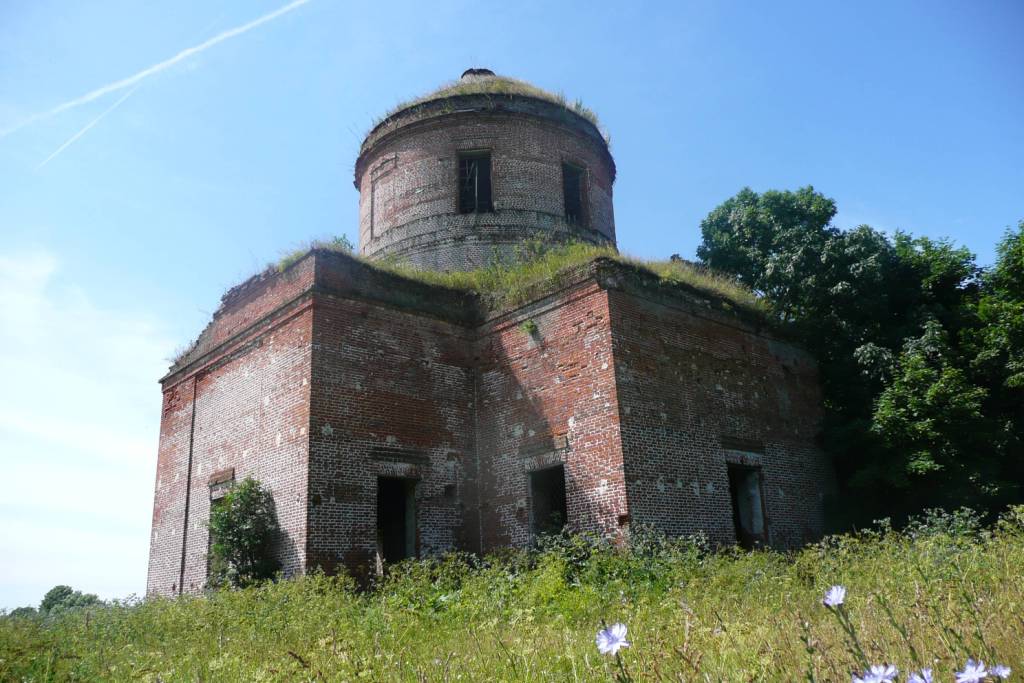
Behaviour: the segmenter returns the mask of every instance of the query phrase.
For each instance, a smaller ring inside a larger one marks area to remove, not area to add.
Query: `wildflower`
[[[956,683],[979,683],[988,676],[988,672],[983,661],[976,661],[972,659],[968,659],[963,671],[956,672]]]
[[[931,668],[924,668],[919,673],[915,672],[911,674],[910,678],[908,679],[908,683],[933,683],[933,673]]]
[[[898,674],[898,669],[892,665],[872,665],[869,671],[861,677],[854,675],[852,677],[852,683],[892,683]],[[927,683],[931,682],[930,673],[929,669]],[[915,679],[913,677],[909,683],[914,683]]]
[[[601,654],[607,654],[616,655],[619,649],[630,645],[626,640],[627,627],[621,623],[617,623],[599,631],[596,638],[596,642],[598,649]]]
[[[989,674],[996,677],[1000,679],[1008,679],[1011,673],[1011,668],[1007,666],[1001,664],[992,666],[989,670]]]
[[[845,587],[841,585],[833,585],[825,594],[823,601],[823,604],[827,607],[833,608],[844,604],[846,593]]]

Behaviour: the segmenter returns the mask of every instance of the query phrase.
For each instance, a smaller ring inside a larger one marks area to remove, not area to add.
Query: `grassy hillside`
[[[829,539],[791,556],[772,552],[707,552],[698,541],[672,542],[640,535],[630,552],[579,539],[561,540],[541,553],[509,553],[480,562],[464,556],[402,565],[376,590],[358,593],[348,580],[317,576],[206,596],[83,609],[56,618],[0,618],[0,680],[235,681],[351,680],[384,681],[607,681],[625,677],[638,681],[848,681],[862,661],[896,664],[901,682],[921,666],[935,668],[935,680],[950,681],[969,656],[1008,665],[1017,673],[1024,668],[1024,508],[1017,508],[992,528],[982,530],[968,515],[935,517],[899,533],[886,528]],[[616,657],[598,654],[594,637],[603,624],[626,623],[630,645]],[[845,585],[850,634],[821,598],[832,584]]]

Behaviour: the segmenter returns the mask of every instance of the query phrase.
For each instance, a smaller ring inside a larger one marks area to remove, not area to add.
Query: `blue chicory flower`
[[[609,627],[605,628],[598,632],[596,639],[597,648],[601,654],[608,654],[615,655],[621,647],[629,647],[630,643],[626,641],[627,627],[621,623],[615,623]]]

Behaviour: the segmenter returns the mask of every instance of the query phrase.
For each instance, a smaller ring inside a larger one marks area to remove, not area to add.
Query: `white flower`
[[[1008,679],[1011,673],[1011,668],[1007,666],[1001,664],[992,666],[989,670],[989,674],[996,677],[1002,679]]]
[[[988,672],[983,661],[975,661],[969,658],[963,670],[956,673],[956,683],[979,683],[988,676]]]
[[[852,676],[852,683],[892,683],[898,674],[897,668],[892,665],[872,665],[869,672],[865,673],[862,678],[855,675]]]
[[[908,683],[933,683],[933,673],[931,668],[924,668],[918,673],[916,672],[911,674],[910,678],[908,679]]]
[[[596,642],[598,649],[601,654],[607,654],[616,655],[619,649],[630,645],[626,640],[627,627],[621,623],[616,623],[598,632]]]
[[[846,596],[846,588],[841,585],[834,585],[828,589],[823,600],[823,604],[828,607],[837,607],[843,604]]]

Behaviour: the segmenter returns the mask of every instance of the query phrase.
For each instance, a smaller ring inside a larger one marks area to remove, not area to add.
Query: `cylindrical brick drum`
[[[472,69],[453,85],[393,113],[368,133],[355,166],[355,184],[359,192],[360,254],[374,259],[393,258],[427,270],[469,270],[521,255],[529,242],[554,243],[570,241],[615,245],[612,189],[616,169],[604,137],[594,123],[550,95],[520,82],[498,77],[486,70]]]

